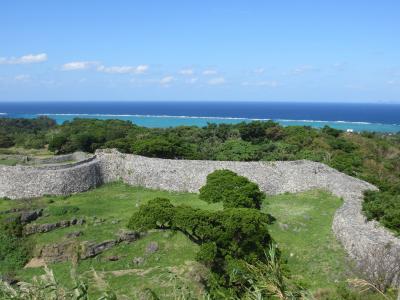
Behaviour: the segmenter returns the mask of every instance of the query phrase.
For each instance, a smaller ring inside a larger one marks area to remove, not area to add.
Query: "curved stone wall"
[[[0,166],[0,198],[5,197],[13,199],[28,198],[37,197],[45,195],[68,195],[74,193],[81,192],[97,186],[102,183],[99,167],[99,163],[94,157],[85,161],[66,165],[42,167],[22,166]]]
[[[263,191],[269,194],[277,194],[287,192],[298,192],[316,188],[325,189],[344,200],[343,206],[336,212],[332,227],[335,234],[349,254],[369,278],[375,280],[379,279],[391,284],[400,284],[400,240],[375,222],[366,222],[361,210],[363,191],[376,188],[367,182],[345,175],[323,164],[309,161],[269,162],[231,162],[157,159],[119,153],[115,150],[99,150],[93,158],[75,165],[60,166],[55,169],[48,167],[35,168],[31,167],[0,167],[0,197],[18,198],[35,197],[47,194],[64,195],[84,191],[103,183],[121,180],[130,185],[173,191],[180,191],[197,192],[199,188],[205,184],[207,175],[217,169],[229,169],[242,175],[257,183]]]
[[[91,157],[91,156],[86,153],[82,152],[76,152],[68,154],[52,156],[43,158],[32,158],[28,157],[28,161],[31,163],[38,164],[56,164],[63,163],[71,161],[80,162],[78,161],[83,161]]]

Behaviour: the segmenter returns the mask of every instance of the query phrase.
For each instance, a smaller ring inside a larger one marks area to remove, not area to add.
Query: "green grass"
[[[316,190],[302,193],[268,196],[262,210],[273,215],[277,220],[270,228],[271,234],[279,246],[293,277],[305,287],[315,291],[321,288],[333,289],[349,277],[348,263],[344,252],[332,234],[331,227],[334,212],[341,204],[342,200],[324,191]],[[182,285],[182,280],[197,297],[201,291],[200,286],[192,279],[198,271],[199,266],[195,261],[196,246],[180,233],[154,231],[133,244],[121,244],[93,259],[82,261],[77,265],[77,271],[83,278],[91,283],[91,295],[99,295],[98,289],[106,282],[120,296],[124,296],[128,299],[138,297],[142,289],[149,288],[163,295],[162,299],[173,298],[174,287]],[[79,217],[84,217],[88,222],[83,226],[73,226],[34,236],[38,250],[42,245],[63,241],[67,233],[80,230],[84,233],[77,239],[81,241],[101,241],[115,238],[117,232],[125,227],[131,215],[143,203],[156,197],[165,197],[170,199],[174,205],[184,204],[203,209],[216,210],[223,209],[221,204],[209,204],[199,199],[197,194],[189,193],[173,193],[130,186],[120,183],[112,183],[87,192],[66,197],[45,197],[32,201],[18,201],[0,200],[0,208],[9,208],[11,202],[15,206],[45,207],[45,216],[39,219],[36,223],[47,223]],[[69,272],[71,263],[58,263],[50,265],[58,279],[66,285],[72,286]],[[59,216],[49,214],[54,207],[75,206],[80,208],[76,212]],[[19,269],[18,276],[24,280],[28,280],[34,275],[42,274],[42,269]],[[145,246],[152,241],[159,242],[160,250],[150,255],[145,255]],[[135,266],[132,261],[134,257],[146,257],[143,265]],[[120,259],[114,262],[108,261],[107,256],[118,255]],[[96,225],[97,219],[104,219],[102,223]],[[97,276],[93,276],[93,270],[97,271]],[[177,273],[180,279],[175,283]]]
[[[13,166],[15,166],[18,162],[19,164],[19,160],[15,159],[1,158],[0,156],[0,165]]]
[[[263,207],[263,210],[272,214],[277,220],[270,228],[271,234],[279,246],[281,250],[293,277],[304,286],[314,291],[319,288],[333,288],[339,283],[344,283],[350,274],[344,250],[334,236],[331,228],[334,212],[342,205],[342,200],[324,191],[316,190],[295,194],[286,194],[270,197],[265,200],[268,204]]]
[[[28,149],[16,147],[12,147],[8,148],[0,148],[0,154],[14,154],[30,156],[45,157],[49,157],[54,155],[53,153],[46,149]]]

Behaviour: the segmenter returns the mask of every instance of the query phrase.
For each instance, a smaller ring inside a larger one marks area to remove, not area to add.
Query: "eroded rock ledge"
[[[95,157],[89,161],[79,164],[63,166],[57,169],[24,167],[0,167],[0,197],[19,198],[40,196],[45,194],[64,195],[84,191],[104,183],[119,180],[131,185],[174,191],[180,191],[197,192],[199,188],[205,184],[207,175],[217,169],[229,169],[242,175],[257,183],[263,191],[269,194],[277,194],[287,192],[293,193],[314,189],[325,189],[344,200],[343,206],[336,212],[332,227],[335,234],[346,250],[368,277],[375,279],[379,278],[384,281],[396,285],[400,284],[400,240],[388,231],[375,222],[367,222],[361,210],[363,191],[377,189],[373,185],[361,180],[349,176],[335,170],[323,164],[304,160],[299,161],[267,162],[231,162],[215,161],[171,160],[151,158],[121,153],[115,150],[98,150]]]

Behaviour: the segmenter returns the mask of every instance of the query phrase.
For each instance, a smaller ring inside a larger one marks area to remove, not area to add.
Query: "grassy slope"
[[[268,197],[263,209],[276,217],[277,221],[271,228],[271,234],[278,243],[288,261],[288,267],[297,280],[313,290],[322,287],[326,288],[333,287],[347,278],[345,254],[334,238],[330,228],[334,212],[341,204],[341,200],[323,191],[310,191],[298,194],[288,194]],[[97,286],[102,286],[101,278],[105,279],[113,290],[131,297],[137,296],[140,289],[150,287],[157,292],[172,295],[176,284],[174,279],[176,274],[180,274],[179,280],[186,280],[196,295],[199,291],[197,285],[190,282],[196,270],[194,258],[197,247],[182,235],[178,233],[153,232],[146,237],[130,245],[122,244],[92,259],[79,263],[77,272]],[[74,226],[34,236],[38,246],[63,240],[66,233],[79,230],[84,232],[79,240],[101,241],[115,237],[115,233],[125,226],[129,217],[141,203],[156,197],[166,197],[171,199],[174,204],[185,204],[200,208],[214,210],[222,208],[219,204],[210,205],[198,199],[197,194],[164,192],[128,186],[120,183],[114,183],[88,192],[67,197],[46,197],[30,202],[18,201],[11,204],[18,206],[29,205],[49,207],[71,205],[80,207],[79,211],[71,215],[42,217],[38,222],[45,223],[82,216],[89,220],[85,226]],[[72,285],[69,273],[70,263],[59,263],[51,266],[62,283]],[[17,273],[23,279],[29,279],[33,275],[40,274],[42,269],[24,269]],[[160,248],[156,253],[146,256],[145,247],[151,241],[158,241]],[[143,265],[135,266],[131,260],[137,256],[146,257]],[[106,260],[111,255],[120,255],[120,260],[113,262]],[[10,207],[10,201],[1,200],[0,208]],[[95,217],[106,219],[99,225],[95,225]],[[98,276],[96,280],[91,269],[97,270]],[[119,220],[118,224],[111,223]]]

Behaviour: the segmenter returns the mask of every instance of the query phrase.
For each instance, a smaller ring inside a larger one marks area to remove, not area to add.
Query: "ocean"
[[[273,120],[285,126],[296,125],[316,127],[322,127],[326,125],[343,130],[384,132],[391,133],[400,132],[400,104],[372,104],[350,103],[300,103],[278,102],[143,102],[125,102],[109,101],[93,102],[6,102],[0,103],[0,117],[23,118],[34,118],[41,115],[45,115],[56,120],[58,124],[78,118],[118,119],[131,121],[140,126],[165,128],[183,125],[192,126],[204,126],[208,123],[230,123],[249,122],[253,120]]]

